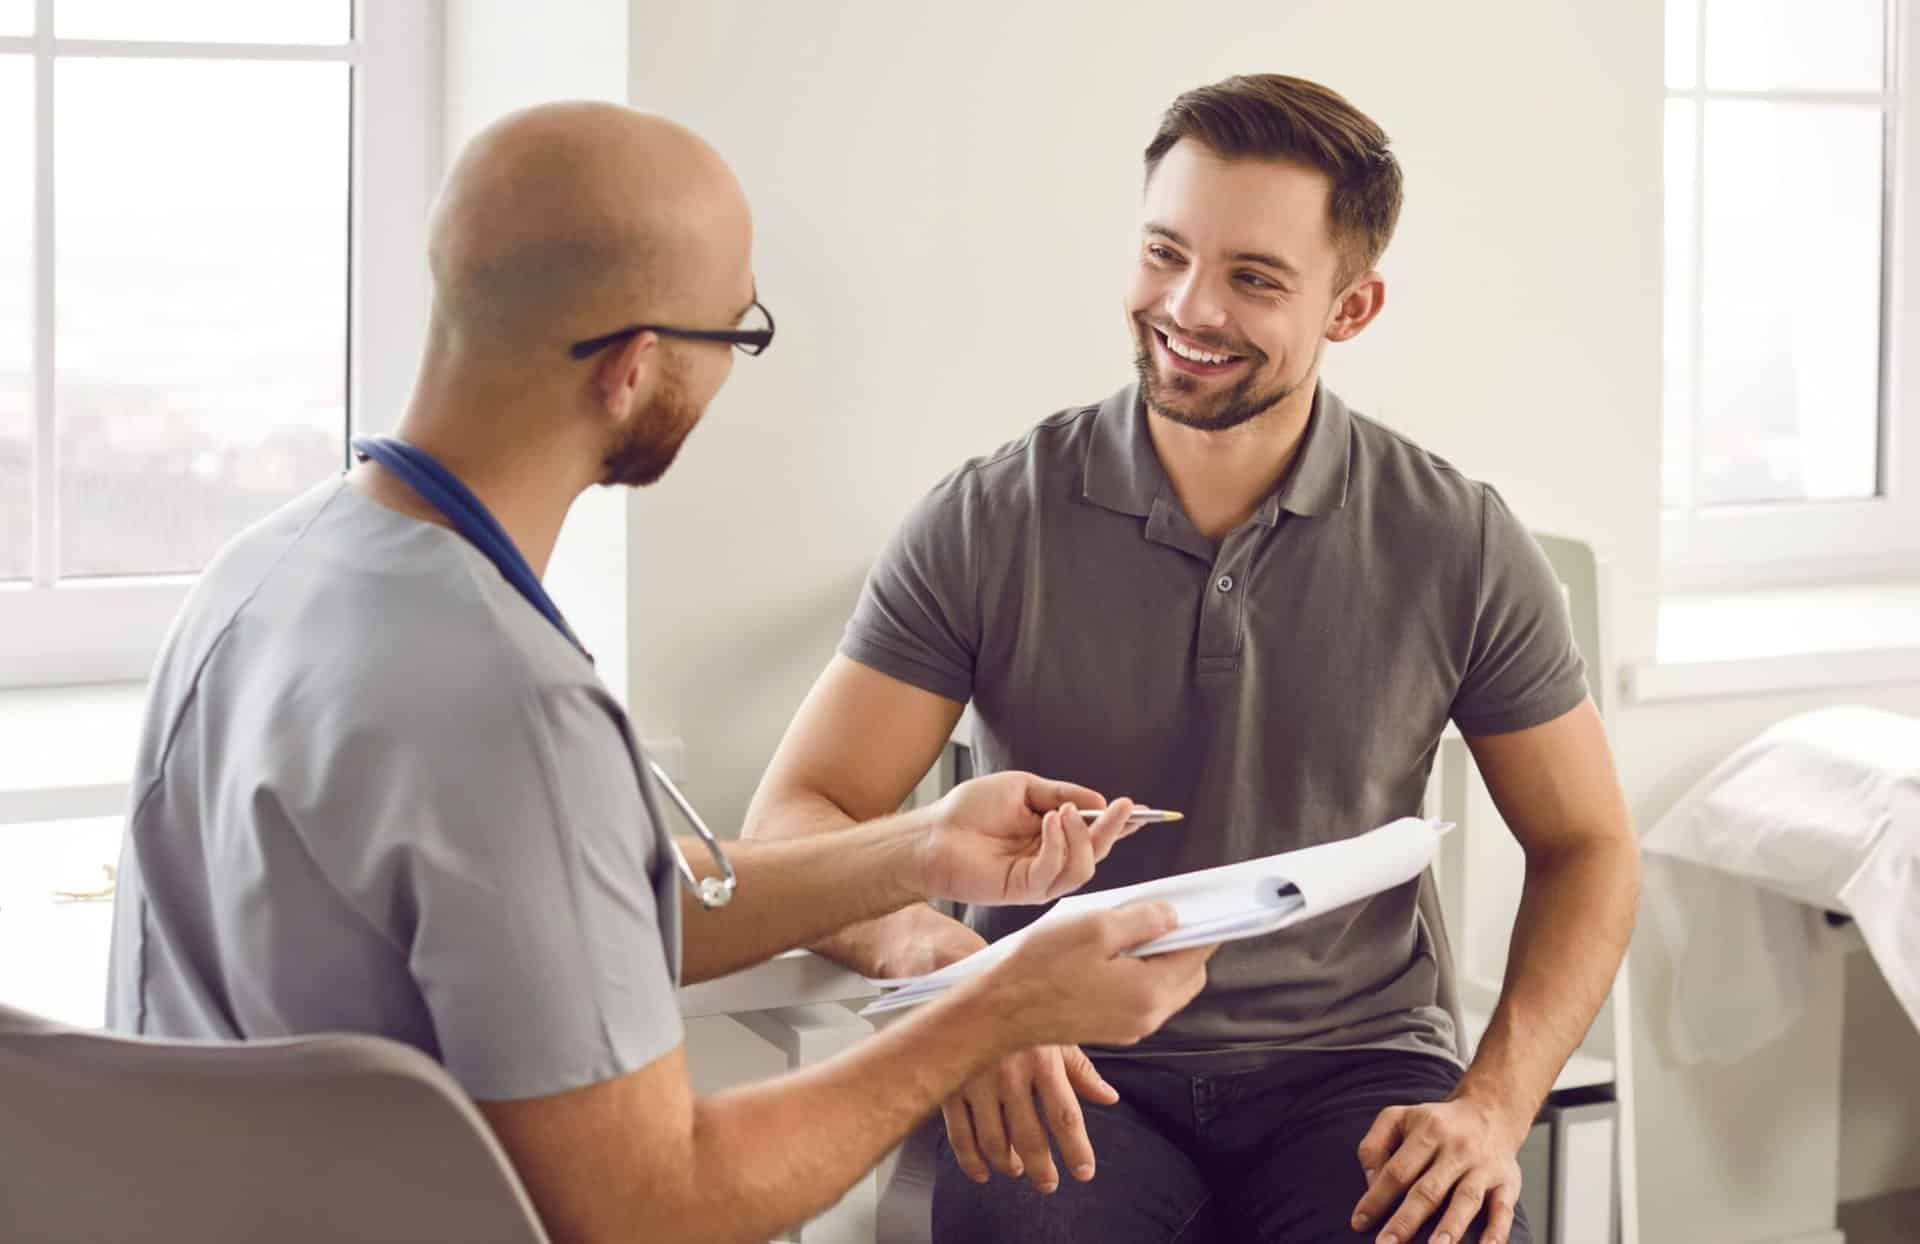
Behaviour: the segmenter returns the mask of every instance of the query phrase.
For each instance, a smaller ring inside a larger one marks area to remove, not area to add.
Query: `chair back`
[[[536,1214],[485,1121],[444,1069],[411,1046],[371,1036],[331,1035],[242,1043],[133,1038],[71,1028],[0,1005],[0,1239],[74,1242],[194,1241],[198,1244],[256,1242],[357,1244],[450,1239],[482,1244],[548,1244]]]
[[[1604,567],[1589,544],[1573,538],[1534,532],[1534,539],[1546,556],[1565,592],[1574,641],[1586,664],[1589,689],[1597,709],[1604,715],[1610,700],[1606,663],[1608,656],[1604,641]]]

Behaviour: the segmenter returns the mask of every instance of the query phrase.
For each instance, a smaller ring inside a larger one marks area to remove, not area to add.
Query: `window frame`
[[[1886,78],[1879,96],[1884,112],[1881,254],[1881,323],[1878,428],[1878,496],[1854,500],[1668,506],[1665,499],[1666,423],[1680,412],[1697,419],[1700,375],[1702,305],[1700,288],[1704,107],[1708,100],[1745,99],[1820,102],[1868,102],[1870,93],[1792,90],[1708,90],[1705,80],[1708,0],[1694,0],[1694,86],[1684,89],[1663,84],[1663,99],[1694,102],[1694,211],[1689,342],[1692,398],[1688,412],[1663,411],[1661,521],[1663,586],[1669,590],[1755,586],[1836,579],[1913,576],[1920,556],[1920,368],[1902,365],[1903,348],[1920,343],[1920,274],[1908,221],[1920,213],[1920,122],[1909,71],[1920,62],[1920,24],[1908,19],[1907,0],[1886,0]]]
[[[169,575],[51,581],[57,510],[57,457],[54,393],[54,291],[53,76],[56,57],[338,62],[350,65],[347,391],[348,426],[341,427],[341,461],[345,465],[349,435],[390,430],[408,398],[432,298],[425,265],[426,219],[440,168],[442,115],[441,4],[353,0],[353,34],[346,44],[306,45],[55,38],[53,31],[54,0],[36,0],[36,31],[25,37],[0,36],[0,55],[31,55],[34,80],[34,205],[32,347],[34,578],[0,585],[0,688],[145,679],[168,628],[197,576]]]

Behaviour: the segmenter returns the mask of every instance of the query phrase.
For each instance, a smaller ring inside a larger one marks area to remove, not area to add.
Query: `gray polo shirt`
[[[1023,768],[1187,812],[1184,824],[1150,828],[1118,844],[1091,884],[1106,888],[1352,836],[1418,809],[1441,733],[1450,717],[1469,735],[1509,732],[1546,722],[1576,707],[1587,694],[1561,591],[1539,548],[1494,491],[1384,427],[1354,413],[1322,385],[1294,466],[1252,517],[1215,546],[1192,526],[1163,473],[1134,386],[1099,405],[1059,412],[1016,441],[946,477],[911,513],[876,563],[842,641],[844,655],[900,680],[974,707],[980,771]],[[1134,1054],[1214,1070],[1256,1063],[1288,1048],[1386,1047],[1456,1057],[1446,953],[1420,910],[1418,880],[1279,934],[1233,943],[1214,956],[1205,992]],[[970,923],[991,940],[1029,923],[1041,907],[974,908]]]
[[[369,1032],[402,1040],[439,1059],[476,1099],[535,1097],[606,1079],[647,1064],[680,1043],[676,876],[625,717],[583,656],[457,533],[387,510],[340,480],[317,487],[234,540],[205,572],[166,642],[151,686],[118,881],[106,1016],[114,1030],[178,1037],[262,1038],[328,1031]]]

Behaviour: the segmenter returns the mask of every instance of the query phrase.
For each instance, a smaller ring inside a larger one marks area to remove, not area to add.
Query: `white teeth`
[[[1163,334],[1163,338],[1172,352],[1186,359],[1211,364],[1225,363],[1233,360],[1235,356],[1210,353],[1189,347],[1170,335]]]

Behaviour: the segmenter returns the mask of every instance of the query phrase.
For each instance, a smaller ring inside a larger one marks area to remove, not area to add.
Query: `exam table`
[[[1835,1188],[1841,1159],[1843,1020],[1855,956],[1870,956],[1906,1018],[1920,1029],[1920,718],[1842,705],[1787,718],[1733,751],[1693,786],[1647,834],[1643,918],[1671,961],[1671,1003],[1662,1033],[1676,1063],[1782,1067],[1775,1042],[1792,1042],[1794,1075],[1783,1105],[1761,1114],[1783,1131],[1776,1161],[1790,1161]],[[1850,1220],[1869,1233],[1913,1213],[1879,1200],[1837,1206],[1822,1230],[1795,1239],[1837,1241]],[[1724,1083],[1727,1072],[1701,1071]]]
[[[1646,835],[1642,845],[1656,865],[1648,871],[1647,911],[1675,966],[1671,1037],[1682,1062],[1734,1062],[1773,1040],[1805,1012],[1813,953],[1837,931],[1869,951],[1911,1020],[1920,1029],[1920,719],[1866,707],[1838,706],[1787,718],[1733,752],[1695,785]]]

